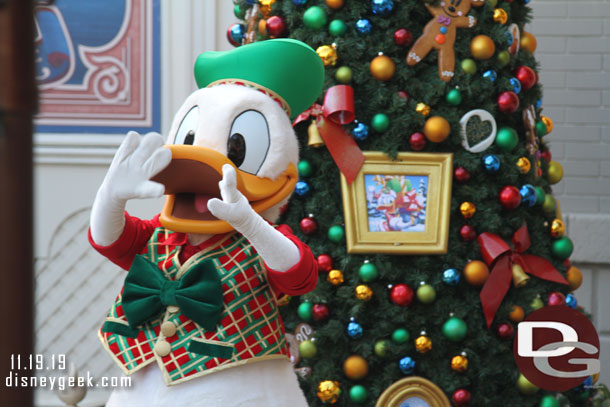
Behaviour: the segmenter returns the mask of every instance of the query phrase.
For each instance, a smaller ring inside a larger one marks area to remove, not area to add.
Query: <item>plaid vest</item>
[[[146,247],[141,254],[156,264],[169,280],[178,280],[192,267],[208,258],[214,262],[221,279],[224,303],[220,321],[215,331],[207,331],[181,313],[179,307],[169,306],[159,317],[140,326],[135,330],[130,327],[122,310],[120,293],[117,297],[98,334],[103,345],[124,372],[130,374],[156,361],[162,371],[166,384],[173,385],[226,368],[274,358],[287,358],[289,354],[283,324],[279,313],[276,299],[269,285],[262,260],[255,250],[242,235],[235,233],[194,255],[181,265],[179,259],[180,246],[161,245],[172,233],[162,227],[155,229]]]

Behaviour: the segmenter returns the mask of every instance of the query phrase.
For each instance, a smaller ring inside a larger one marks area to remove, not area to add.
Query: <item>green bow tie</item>
[[[125,280],[122,298],[122,308],[130,326],[134,328],[161,314],[166,307],[171,305],[178,306],[184,315],[195,322],[208,331],[214,331],[218,323],[223,305],[223,299],[221,283],[216,268],[211,260],[204,261],[191,268],[180,280],[174,281],[167,279],[157,265],[141,255],[137,255],[133,262]]]

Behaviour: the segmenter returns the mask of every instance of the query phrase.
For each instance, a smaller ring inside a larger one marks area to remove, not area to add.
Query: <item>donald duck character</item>
[[[119,148],[93,203],[88,240],[97,251],[127,271],[125,281],[99,332],[100,341],[124,373],[133,376],[131,387],[114,389],[107,407],[205,406],[210,407],[261,406],[303,407],[307,405],[289,360],[288,348],[276,299],[279,294],[298,295],[311,291],[317,282],[317,265],[310,249],[295,236],[287,225],[274,227],[281,206],[286,203],[297,181],[298,144],[290,120],[308,108],[322,91],[324,71],[320,57],[308,46],[296,40],[277,39],[247,45],[228,52],[205,52],[196,60],[195,75],[199,89],[189,96],[176,115],[165,143],[159,133],[142,136],[130,131]],[[166,201],[162,212],[151,220],[141,220],[124,212],[129,199],[159,197],[166,194]]]

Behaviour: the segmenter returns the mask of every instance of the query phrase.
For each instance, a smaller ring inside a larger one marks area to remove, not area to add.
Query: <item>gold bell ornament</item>
[[[316,148],[322,147],[325,144],[320,134],[317,126],[315,120],[312,120],[312,121],[308,128],[308,146]]]
[[[527,284],[527,282],[530,278],[525,272],[521,266],[517,264],[512,264],[512,269],[513,283],[516,288],[522,287]]]

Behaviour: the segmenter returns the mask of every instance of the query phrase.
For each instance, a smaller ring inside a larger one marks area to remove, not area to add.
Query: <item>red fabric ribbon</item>
[[[518,264],[527,273],[542,279],[562,284],[568,284],[564,277],[557,271],[549,261],[541,257],[524,253],[530,246],[530,238],[526,224],[515,232],[512,239],[513,249],[499,236],[491,233],[483,233],[477,238],[484,261],[491,267],[491,273],[480,293],[480,297],[488,329],[490,327],[497,311],[510,287],[512,276],[512,264]]]
[[[298,116],[293,123],[294,126],[312,116],[316,117],[316,124],[323,140],[337,166],[345,177],[348,183],[351,184],[359,172],[365,159],[359,147],[351,136],[343,129],[342,125],[351,123],[355,118],[354,99],[354,92],[352,87],[347,85],[337,85],[328,89],[325,96],[323,105],[315,104],[309,109]]]

